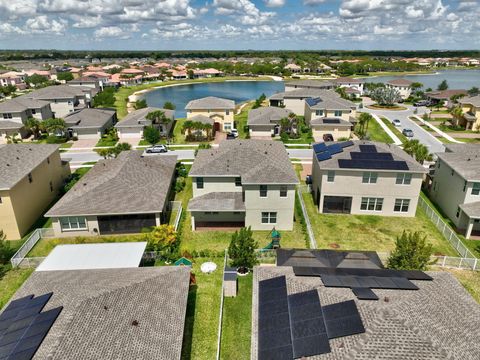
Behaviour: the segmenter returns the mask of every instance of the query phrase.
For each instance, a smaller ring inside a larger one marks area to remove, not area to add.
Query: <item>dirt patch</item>
[[[329,246],[330,248],[335,249],[339,249],[340,247],[340,245],[336,243],[330,243]]]

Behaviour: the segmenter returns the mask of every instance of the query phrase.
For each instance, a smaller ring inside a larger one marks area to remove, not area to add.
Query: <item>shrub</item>
[[[425,270],[430,263],[431,265],[430,258],[433,252],[433,249],[431,244],[427,242],[426,237],[417,232],[404,231],[400,237],[397,237],[395,250],[391,254],[388,260],[388,268],[403,270]]]
[[[152,126],[148,126],[144,128],[143,135],[144,138],[148,143],[152,144],[152,145],[157,143],[160,139],[160,134],[158,129]]]
[[[280,135],[281,140],[284,142],[288,141],[289,139],[289,137],[287,133],[283,131],[282,131]]]
[[[64,137],[57,137],[56,135],[52,134],[46,138],[46,143],[49,144],[59,144],[64,143],[68,140]]]
[[[185,179],[182,177],[178,177],[175,184],[175,192],[182,192],[186,185]]]
[[[255,254],[255,250],[258,246],[257,242],[253,238],[253,233],[250,227],[246,228],[245,227],[236,232],[232,235],[231,241],[228,250],[228,254],[231,260],[231,265],[238,268],[240,272],[246,272],[250,268],[251,268],[257,263],[257,259]]]

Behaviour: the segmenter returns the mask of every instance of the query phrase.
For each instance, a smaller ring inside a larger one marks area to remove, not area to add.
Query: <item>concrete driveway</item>
[[[88,149],[93,147],[97,144],[98,140],[99,139],[80,139],[78,140],[73,142],[72,148],[76,148],[81,149],[85,148]]]
[[[409,116],[414,115],[414,107],[408,106],[407,110],[398,111],[376,110],[365,108],[362,110],[364,111],[378,115],[378,116],[387,118],[390,122],[396,119],[400,120],[401,126],[396,128],[401,131],[406,128],[413,130],[414,135],[413,139],[417,139],[428,148],[431,153],[444,152],[445,150],[443,143],[434,136],[413,121],[409,119]],[[425,107],[419,107],[417,115],[421,117],[427,110]]]

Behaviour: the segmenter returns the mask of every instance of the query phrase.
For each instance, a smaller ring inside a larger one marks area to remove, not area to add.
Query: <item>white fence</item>
[[[170,209],[172,213],[172,214],[176,211],[175,219],[173,225],[176,232],[177,230],[179,225],[183,210],[182,203],[179,201],[171,201],[170,204]]]
[[[34,230],[27,240],[25,242],[19,249],[12,257],[10,261],[11,261],[12,267],[18,267],[26,257],[26,256],[36,244],[40,240],[43,238],[50,238],[54,236],[53,228],[40,228],[35,230]],[[39,259],[41,258],[36,258]]]
[[[300,202],[303,215],[306,223],[307,231],[310,242],[310,248],[315,249],[317,248],[317,245],[313,230],[306,208],[303,198],[302,194],[310,192],[310,186],[308,185],[302,186],[304,185],[297,187],[297,194],[299,198],[299,202]]]

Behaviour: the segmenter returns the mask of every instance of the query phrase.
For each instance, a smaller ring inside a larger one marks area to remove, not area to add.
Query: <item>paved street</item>
[[[401,123],[401,127],[397,127],[401,131],[406,128],[411,129],[414,133],[414,139],[418,139],[422,144],[426,145],[431,153],[444,152],[445,148],[443,144],[436,138],[432,134],[425,130],[414,122],[408,118],[413,114],[413,106],[409,106],[408,110],[400,111],[395,111],[375,110],[364,108],[363,111],[364,111],[376,114],[376,115],[385,117],[391,121],[395,119],[399,119]],[[427,108],[422,107],[418,107],[418,116],[422,116]]]
[[[81,164],[81,163],[97,161],[103,158],[93,151],[86,151],[82,152],[74,151],[69,152],[65,152],[61,153],[61,158],[65,160],[69,160],[73,164]],[[169,155],[177,155],[179,160],[185,160],[194,158],[194,150],[174,150],[167,153]]]

